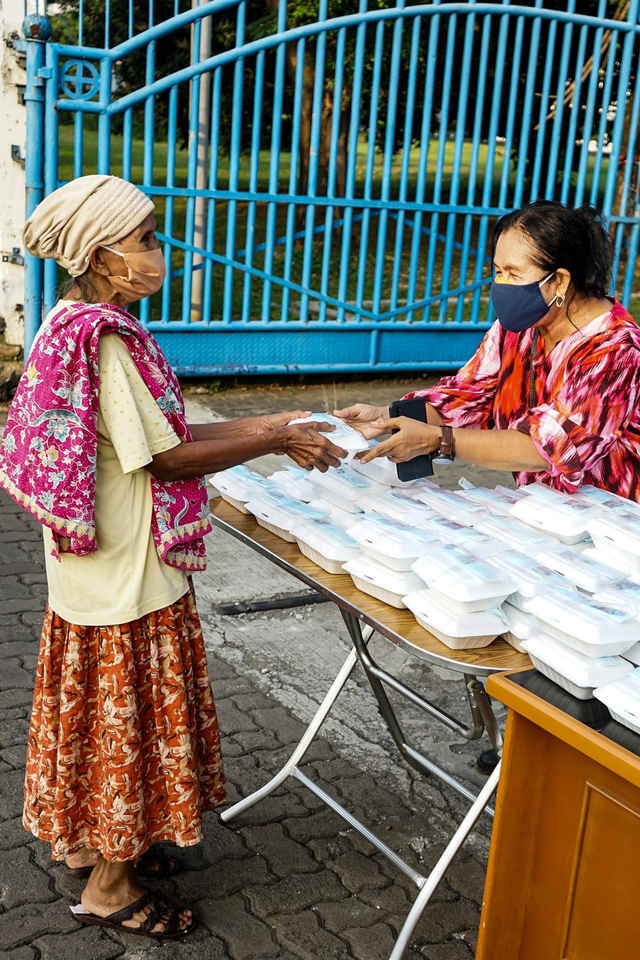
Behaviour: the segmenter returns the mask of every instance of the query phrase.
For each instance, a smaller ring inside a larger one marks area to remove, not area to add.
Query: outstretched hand
[[[388,416],[388,408],[361,403],[339,410],[334,410],[334,415],[342,419],[350,426],[358,431],[367,440],[375,438],[385,432],[375,427],[374,423]]]
[[[439,445],[440,433],[437,427],[417,420],[405,417],[386,419],[371,422],[371,428],[379,430],[377,435],[398,431],[389,438],[364,452],[356,454],[356,458],[362,462],[366,463],[378,457],[385,456],[392,462],[397,463],[408,461],[418,456],[435,451]]]
[[[303,419],[311,415],[310,411],[296,410],[266,415],[258,417],[246,418],[246,422],[250,425],[253,434],[257,435],[265,433],[276,428],[285,426],[295,419]]]
[[[282,438],[282,452],[291,457],[298,466],[310,469],[315,467],[324,473],[330,466],[335,467],[341,466],[341,460],[347,456],[347,451],[334,444],[323,434],[332,432],[336,427],[332,424],[325,422],[308,422],[308,423],[289,425],[281,428]]]

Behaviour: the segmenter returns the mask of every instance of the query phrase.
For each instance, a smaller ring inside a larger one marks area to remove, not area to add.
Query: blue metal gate
[[[63,181],[91,172],[114,173],[132,180],[154,199],[169,273],[162,292],[139,306],[140,318],[157,336],[175,368],[182,374],[418,370],[458,366],[469,357],[492,318],[488,294],[491,230],[496,217],[532,198],[551,197],[573,204],[597,202],[610,219],[615,239],[613,291],[630,305],[640,231],[638,196],[640,86],[634,83],[639,51],[638,0],[566,0],[545,6],[543,0],[414,4],[401,0],[319,0],[312,23],[299,0],[192,0],[148,0],[143,24],[135,0],[70,0],[52,20],[55,34],[47,41],[47,20],[27,18],[28,210]],[[57,267],[27,258],[26,337],[29,343],[43,315],[54,303]]]

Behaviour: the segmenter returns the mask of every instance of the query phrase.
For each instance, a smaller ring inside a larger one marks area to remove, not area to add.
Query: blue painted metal
[[[633,84],[640,68],[639,0],[631,0],[623,14],[619,4],[598,0],[590,14],[575,0],[407,3],[399,0],[384,8],[361,0],[348,16],[334,17],[331,0],[318,0],[316,21],[301,22],[298,8],[281,0],[271,22],[250,23],[255,9],[244,0],[174,1],[173,17],[159,21],[151,0],[145,30],[134,21],[134,0],[129,0],[125,24],[117,24],[106,0],[103,38],[85,44],[83,0],[78,0],[78,45],[42,42],[49,21],[38,16],[27,23],[28,211],[64,179],[95,171],[95,140],[87,133],[98,128],[97,170],[130,177],[142,167],[141,186],[155,201],[168,271],[161,295],[140,305],[139,320],[153,330],[181,374],[433,369],[463,364],[492,320],[488,291],[491,230],[498,216],[541,195],[580,205],[585,197],[604,206],[614,237],[613,291],[633,306],[634,265],[640,244],[638,137],[640,99]],[[27,261],[26,325],[28,345],[54,296],[56,267]],[[186,28],[192,30],[191,60],[168,69],[158,58],[159,45]],[[210,111],[207,178],[197,178],[197,131],[204,105]],[[200,33],[204,17],[212,17],[215,53],[201,60]],[[133,55],[145,61],[138,80],[123,86],[120,65]],[[202,197],[206,213],[203,247],[194,245],[196,203]],[[192,309],[193,270],[203,270],[202,303]],[[59,159],[73,132],[72,164],[59,168]],[[210,103],[204,104],[203,75],[211,73]],[[229,24],[235,22],[235,42],[228,43]]]

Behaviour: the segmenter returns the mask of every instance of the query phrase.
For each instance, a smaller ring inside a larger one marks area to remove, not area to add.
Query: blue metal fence
[[[405,0],[359,0],[357,9],[339,0],[319,0],[316,19],[307,23],[294,0],[214,0],[185,8],[185,0],[148,0],[144,24],[134,0],[77,0],[53,19],[53,39],[28,39],[28,208],[69,178],[93,172],[115,173],[135,182],[153,198],[169,273],[161,294],[140,305],[140,320],[153,330],[176,369],[183,374],[429,369],[457,366],[469,357],[492,318],[488,294],[491,228],[497,216],[531,199],[549,196],[571,204],[598,203],[610,219],[615,247],[613,290],[628,306],[631,302],[640,231],[638,126],[640,93],[635,82],[640,50],[639,1],[566,0],[565,9],[548,8],[543,1],[407,4]],[[55,297],[56,267],[27,259],[26,329],[28,342]]]

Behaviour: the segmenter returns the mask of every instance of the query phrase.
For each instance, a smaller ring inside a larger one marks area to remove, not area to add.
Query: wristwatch
[[[432,457],[432,463],[439,465],[448,465],[452,464],[455,458],[455,441],[453,433],[453,429],[449,426],[444,425],[440,426],[441,434],[440,442]]]

